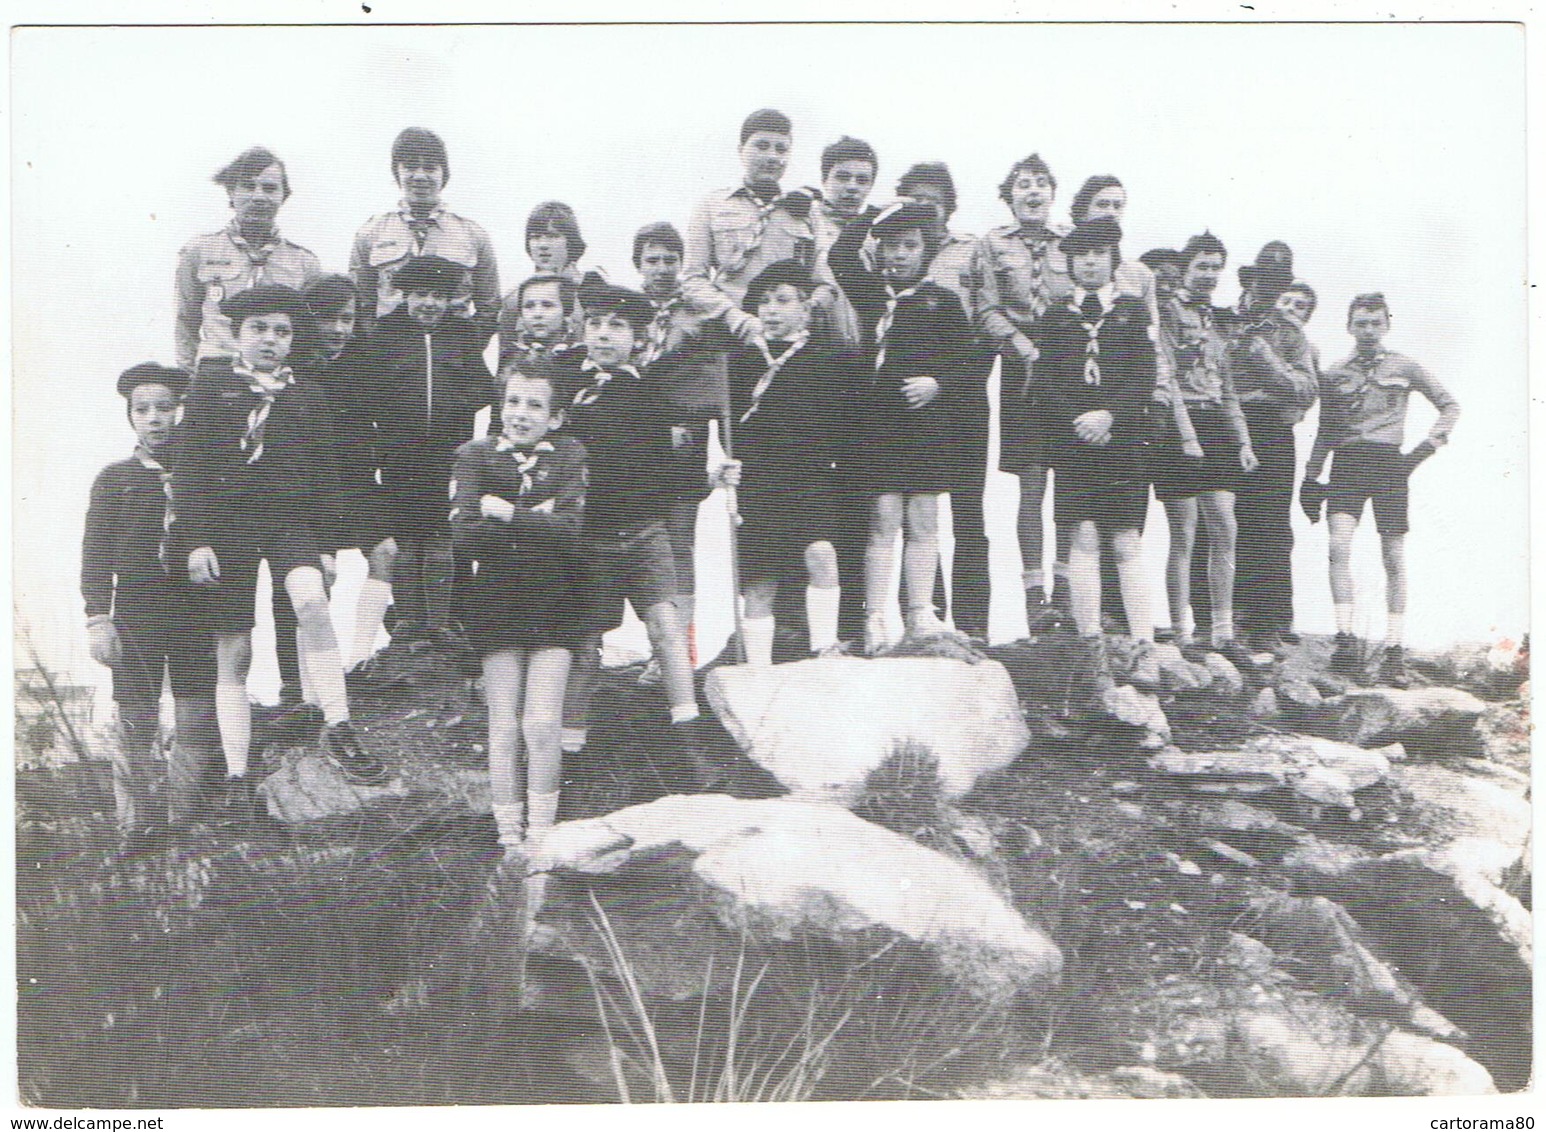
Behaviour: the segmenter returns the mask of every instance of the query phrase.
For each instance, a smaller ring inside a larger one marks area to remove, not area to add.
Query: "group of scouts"
[[[734,489],[741,646],[747,664],[772,664],[776,618],[802,630],[812,655],[888,649],[898,540],[906,634],[987,636],[990,589],[983,508],[990,447],[989,377],[1000,376],[999,469],[1017,475],[1027,631],[1075,630],[1097,675],[1105,674],[1102,602],[1137,642],[1131,682],[1156,686],[1155,626],[1139,546],[1152,485],[1172,527],[1166,581],[1172,640],[1190,655],[1211,647],[1241,664],[1294,639],[1291,566],[1296,424],[1320,396],[1321,423],[1298,496],[1312,522],[1328,514],[1339,672],[1361,672],[1348,553],[1364,505],[1372,499],[1387,566],[1388,630],[1380,678],[1400,685],[1408,474],[1448,438],[1459,407],[1421,366],[1381,345],[1392,316],[1381,294],[1358,295],[1348,311],[1355,352],[1323,373],[1302,329],[1317,301],[1278,242],[1241,269],[1237,307],[1212,304],[1228,253],[1212,233],[1128,259],[1120,249],[1126,192],[1114,176],[1090,177],[1073,200],[1071,227],[1050,218],[1058,181],[1036,153],[1013,163],[998,190],[1012,221],[977,240],[950,230],[957,189],[944,163],[912,165],[886,208],[867,207],[879,164],[869,144],[846,136],[822,151],[820,188],[783,190],[794,130],[782,112],[759,110],[740,129],[741,183],[703,199],[683,234],[666,221],[645,225],[632,241],[638,291],[579,267],[587,249],[573,209],[556,200],[535,207],[525,230],[533,274],[504,294],[488,234],[441,202],[451,169],[443,140],[425,128],[404,129],[390,151],[401,203],[360,228],[345,276],[279,235],[275,217],[291,191],[282,161],[255,147],[215,175],[235,213],[228,227],[187,244],[177,268],[177,367],[137,364],[118,378],[138,445],[97,477],[87,518],[82,575],[92,656],[111,667],[124,738],[113,776],[123,837],[143,841],[162,825],[146,804],[163,674],[169,674],[178,716],[168,790],[171,823],[255,820],[248,675],[259,563],[270,567],[284,710],[320,728],[320,751],[351,782],[379,785],[390,773],[350,725],[350,688],[370,679],[377,637],[470,649],[481,658],[489,720],[488,757],[499,840],[511,855],[532,854],[557,813],[563,754],[583,749],[603,636],[632,604],[646,625],[681,756],[705,789],[724,780],[704,741],[693,681],[693,538],[699,504],[716,485]],[[358,547],[369,564],[347,653],[333,630],[327,599],[337,551]],[[937,520],[947,492],[955,547],[947,623],[942,617]],[[1426,440],[1403,452],[1407,397],[1415,388],[1440,410]],[[1051,472],[1056,540],[1051,586],[1044,571],[1043,508]]]

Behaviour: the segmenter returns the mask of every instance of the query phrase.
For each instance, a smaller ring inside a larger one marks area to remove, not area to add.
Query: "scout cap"
[[[763,297],[769,292],[784,284],[792,286],[804,297],[810,297],[815,285],[808,269],[794,259],[783,259],[768,265],[748,285],[742,308],[751,313],[755,312]]]
[[[450,297],[460,289],[464,281],[466,270],[462,265],[437,255],[425,255],[411,258],[393,274],[392,282],[395,287],[404,292],[414,291],[436,293]]]
[[[296,322],[305,314],[306,306],[300,293],[289,287],[276,284],[262,284],[228,297],[220,305],[220,312],[231,320],[233,327],[239,328],[243,321],[252,317],[281,312],[289,314]]]
[[[168,387],[175,397],[181,397],[185,392],[190,376],[180,368],[164,366],[153,362],[146,362],[131,367],[120,374],[117,380],[117,392],[126,398],[139,386],[150,384],[159,384]]]
[[[654,306],[643,293],[611,284],[595,272],[589,272],[579,284],[579,303],[586,316],[613,313],[624,319],[637,329],[642,329],[651,321],[655,312]]]
[[[1119,223],[1108,217],[1099,217],[1079,224],[1070,235],[1063,237],[1059,245],[1065,255],[1073,255],[1100,248],[1110,248],[1119,245],[1122,238],[1122,232]]]

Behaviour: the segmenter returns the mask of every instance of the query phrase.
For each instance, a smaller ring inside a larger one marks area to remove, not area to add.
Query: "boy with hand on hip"
[[[1330,531],[1329,570],[1336,620],[1336,644],[1330,667],[1339,675],[1356,676],[1361,672],[1360,650],[1353,631],[1355,591],[1351,568],[1351,544],[1366,503],[1372,503],[1386,574],[1387,632],[1379,679],[1399,689],[1410,684],[1404,663],[1403,636],[1406,596],[1405,539],[1408,528],[1408,479],[1414,470],[1446,443],[1461,411],[1457,400],[1417,362],[1382,345],[1392,318],[1383,294],[1372,293],[1356,296],[1349,305],[1348,328],[1357,345],[1353,354],[1322,376],[1320,423],[1300,491],[1300,505],[1313,523],[1318,521],[1324,507]],[[1402,451],[1409,397],[1414,390],[1426,397],[1439,413],[1427,436],[1408,451]],[[1319,480],[1328,455],[1333,456],[1329,483]]]

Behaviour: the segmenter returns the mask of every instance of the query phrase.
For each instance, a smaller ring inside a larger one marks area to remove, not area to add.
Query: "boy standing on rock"
[[[1348,328],[1356,343],[1354,354],[1326,373],[1321,381],[1322,416],[1300,491],[1300,504],[1313,523],[1319,520],[1324,505],[1330,530],[1329,572],[1336,617],[1336,647],[1331,662],[1332,672],[1353,677],[1360,672],[1360,649],[1353,633],[1355,592],[1350,560],[1352,541],[1367,501],[1372,503],[1386,573],[1387,637],[1379,674],[1382,682],[1400,688],[1409,685],[1403,654],[1403,627],[1406,598],[1405,537],[1408,530],[1408,476],[1447,441],[1461,410],[1456,399],[1417,362],[1382,346],[1390,325],[1390,311],[1382,293],[1355,296],[1349,308]],[[1440,413],[1425,438],[1407,452],[1401,451],[1409,397],[1414,389],[1428,399]],[[1319,480],[1327,457],[1334,452],[1329,483]]]

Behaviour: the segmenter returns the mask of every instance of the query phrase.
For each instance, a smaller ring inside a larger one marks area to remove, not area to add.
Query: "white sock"
[[[1387,617],[1387,623],[1386,646],[1400,646],[1404,638],[1404,613],[1388,612]]]
[[[528,830],[531,835],[535,835],[552,827],[555,821],[561,792],[556,790],[551,792],[529,792],[527,801],[528,817]]]
[[[587,741],[588,729],[579,727],[563,727],[561,734],[561,749],[564,753],[575,754],[583,750]]]
[[[1215,612],[1213,626],[1211,631],[1212,641],[1215,646],[1220,646],[1234,639],[1235,633],[1232,614],[1228,616],[1221,616]]]
[[[296,644],[298,660],[299,675],[303,702],[310,705],[317,706],[320,702],[308,666],[305,662],[304,657],[305,649],[301,632],[296,630]]]
[[[251,739],[251,714],[245,684],[217,683],[215,689],[216,714],[227,776],[239,777],[247,774]]]
[[[352,668],[371,657],[375,650],[375,643],[382,627],[385,612],[392,600],[391,585],[378,579],[368,578],[362,584],[357,603],[352,655],[349,662]]]
[[[1350,603],[1335,603],[1334,608],[1336,631],[1340,633],[1351,634],[1353,625],[1354,613],[1354,604]]]
[[[1037,588],[1045,590],[1045,571],[1040,569],[1022,571],[1022,585],[1025,590],[1037,589]]]
[[[775,629],[775,619],[771,616],[759,618],[744,618],[742,624],[747,665],[759,667],[771,667]]]
[[[298,647],[302,673],[308,673],[326,724],[331,725],[348,721],[350,714],[341,656],[336,646],[318,650],[308,649],[303,639]]]
[[[837,643],[841,592],[839,586],[823,587],[807,586],[805,596],[811,651],[817,653]]]
[[[670,719],[672,724],[689,722],[700,717],[700,713],[696,702],[672,705],[670,709]]]
[[[498,830],[498,841],[503,847],[520,846],[524,840],[524,806],[519,802],[512,803],[494,803],[493,813]]]

